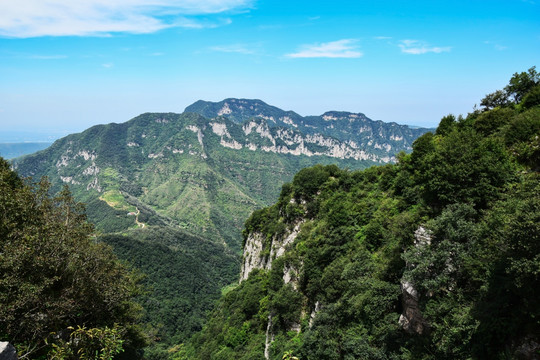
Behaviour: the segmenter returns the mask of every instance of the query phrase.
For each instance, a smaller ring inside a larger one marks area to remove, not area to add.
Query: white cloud
[[[485,44],[489,45],[493,45],[493,48],[498,51],[503,51],[507,49],[508,49],[508,47],[500,44],[489,41],[484,41]]]
[[[111,68],[115,65],[112,63],[105,63],[101,65],[103,66],[101,67],[107,68]]]
[[[232,45],[215,46],[210,48],[211,51],[229,53],[236,53],[249,55],[257,53],[256,52],[256,51],[248,46],[244,44],[230,44]]]
[[[179,27],[196,28],[217,26],[230,23],[230,19],[205,20],[201,21],[196,17],[202,15],[209,16],[248,9],[253,0],[20,0],[16,1],[2,0],[0,4],[0,36],[8,37],[23,38],[45,36],[107,36],[114,32],[137,33],[150,33],[172,27]]]
[[[358,46],[356,44],[358,40],[350,39],[341,40],[325,43],[307,45],[303,45],[299,51],[295,53],[287,54],[285,56],[293,58],[357,58],[363,56],[363,53],[357,50]]]
[[[32,55],[28,56],[29,59],[46,60],[54,60],[61,59],[65,59],[68,57],[65,55]]]
[[[416,55],[428,53],[436,53],[449,52],[451,49],[451,47],[432,47],[425,43],[418,40],[402,40],[399,46],[403,53],[412,54]]]

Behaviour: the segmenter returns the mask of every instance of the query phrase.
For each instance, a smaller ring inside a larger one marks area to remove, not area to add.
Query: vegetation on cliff
[[[427,133],[416,140],[411,154],[400,153],[397,164],[370,168],[363,171],[341,170],[335,166],[317,166],[301,170],[290,184],[284,185],[277,204],[254,213],[246,223],[245,239],[257,232],[266,249],[276,237],[287,236],[296,224],[302,223],[299,234],[283,256],[273,260],[271,271],[256,269],[236,288],[223,296],[212,313],[206,326],[187,343],[175,348],[174,359],[265,359],[282,359],[295,357],[303,359],[481,359],[532,358],[539,355],[540,331],[540,161],[540,83],[535,67],[514,75],[506,88],[482,99],[482,108],[463,117],[445,116],[434,133]]]

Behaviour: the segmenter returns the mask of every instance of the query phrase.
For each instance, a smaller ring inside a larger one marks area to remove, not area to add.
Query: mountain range
[[[538,287],[540,216],[539,180],[540,80],[533,66],[527,73],[515,74],[506,88],[482,98],[481,107],[466,116],[445,116],[434,131],[369,120],[364,115],[332,111],[319,116],[303,116],[268,105],[259,100],[229,99],[217,103],[198,101],[181,113],[147,113],[121,124],[100,125],[58,140],[46,150],[7,162],[1,159],[3,231],[9,248],[0,264],[6,271],[3,321],[11,327],[1,340],[15,338],[15,343],[46,344],[52,331],[61,333],[68,324],[90,326],[78,303],[94,306],[102,290],[79,296],[79,290],[104,283],[112,296],[129,289],[134,312],[122,321],[136,330],[127,338],[125,358],[186,360],[207,359],[533,359],[540,353]],[[84,243],[117,264],[110,250],[134,272],[125,280],[106,270],[121,283],[96,280],[94,262],[80,257]],[[41,319],[52,324],[35,340],[35,329]],[[17,340],[22,317],[26,317],[28,334]],[[56,298],[73,311],[49,312],[58,308]],[[64,243],[71,244],[64,254],[57,251]],[[36,289],[52,298],[43,301]],[[24,182],[13,170],[24,176],[33,176]],[[87,210],[72,200],[85,201]],[[86,222],[87,215],[98,231]]]
[[[331,111],[319,116],[302,116],[292,111],[285,111],[259,100],[227,99],[220,102],[198,101],[187,107],[183,113],[146,113],[124,123],[93,126],[82,133],[70,135],[58,140],[46,150],[14,160],[14,167],[23,176],[41,177],[46,174],[57,191],[64,183],[69,186],[77,199],[86,203],[89,218],[103,232],[114,232],[151,225],[168,225],[224,244],[238,252],[240,248],[240,237],[244,221],[254,209],[270,204],[279,193],[282,184],[291,180],[293,175],[302,168],[319,163],[326,164],[334,163],[352,169],[366,168],[372,165],[392,162],[400,151],[410,151],[413,140],[430,129],[417,128],[371,120],[363,114]]]
[[[33,153],[42,150],[46,148],[52,144],[52,142],[13,142],[9,143],[0,143],[0,156],[8,160],[14,158]]]

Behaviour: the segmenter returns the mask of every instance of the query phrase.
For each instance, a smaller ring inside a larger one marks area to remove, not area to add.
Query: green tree
[[[533,89],[526,94],[523,99],[522,104],[523,109],[529,109],[536,106],[540,105],[540,85],[536,85]]]
[[[524,96],[531,91],[534,87],[540,83],[540,74],[536,71],[536,67],[534,66],[530,68],[529,67],[528,71],[519,73],[514,73],[508,84],[505,89],[508,95],[514,98],[515,103],[520,103]]]
[[[481,101],[480,105],[484,107],[485,110],[489,110],[494,108],[507,106],[510,104],[508,92],[502,90],[498,90],[485,96]]]
[[[93,228],[86,220],[83,206],[75,202],[66,187],[57,197],[49,197],[49,185],[45,178],[37,184],[25,183],[18,178],[4,159],[0,160],[0,337],[14,343],[25,357],[35,357],[48,351],[52,343],[64,340],[70,336],[70,327],[83,326],[94,328],[112,327],[116,322],[120,326],[118,331],[125,340],[125,346],[134,348],[143,344],[135,324],[139,307],[132,299],[139,293],[137,276],[118,261],[108,246],[95,242],[92,236]]]

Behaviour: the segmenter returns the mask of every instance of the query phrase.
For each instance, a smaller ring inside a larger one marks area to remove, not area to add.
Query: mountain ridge
[[[260,100],[226,99],[218,103],[199,101],[187,107],[185,113],[144,113],[126,122],[94,126],[78,134],[71,134],[53,143],[48,149],[13,161],[14,167],[24,176],[48,176],[57,191],[64,183],[71,187],[77,199],[88,203],[90,218],[104,231],[117,231],[139,225],[131,212],[144,211],[142,218],[149,224],[175,224],[194,234],[204,234],[238,249],[243,220],[256,208],[269,204],[279,192],[281,184],[290,180],[299,169],[319,163],[334,163],[355,169],[393,161],[396,152],[409,150],[415,135],[427,129],[403,133],[404,126],[373,121],[359,115],[342,112],[327,112],[327,121],[322,117],[305,118],[291,111],[284,111]],[[108,209],[109,216],[98,215],[92,208]],[[218,114],[226,105],[231,112]]]

